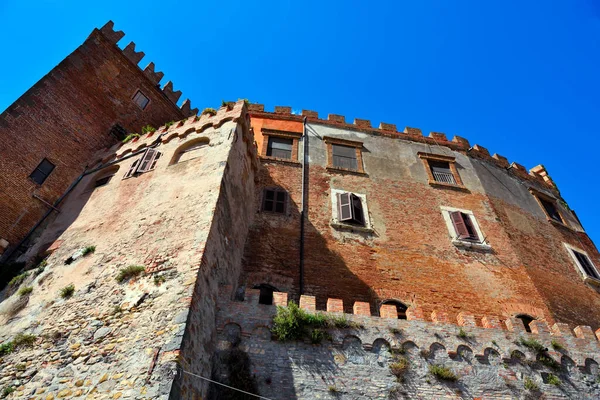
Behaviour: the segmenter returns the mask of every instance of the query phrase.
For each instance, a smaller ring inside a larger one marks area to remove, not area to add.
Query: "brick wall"
[[[114,32],[110,23],[101,30],[95,29],[86,41],[17,100],[0,117],[0,157],[3,161],[0,167],[0,190],[2,194],[0,206],[0,237],[8,240],[11,246],[15,245],[49,208],[34,196],[34,194],[52,204],[82,172],[86,166],[90,166],[98,160],[91,159],[95,152],[117,142],[109,133],[114,124],[119,124],[129,132],[140,132],[141,127],[149,124],[157,127],[171,120],[178,120],[190,114],[189,103],[184,111],[174,104],[180,94],[161,90],[156,86],[162,75],[149,70],[143,71],[136,64],[144,53],[136,53],[131,44],[125,52],[114,44],[123,36],[122,32]],[[29,176],[44,157],[57,166],[41,186],[30,180]],[[137,90],[141,90],[151,101],[143,111],[131,100]]]

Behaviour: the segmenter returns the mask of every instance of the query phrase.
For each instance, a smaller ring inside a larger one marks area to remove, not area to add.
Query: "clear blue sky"
[[[278,105],[344,115],[348,119],[365,118],[377,126],[381,121],[464,137],[529,168],[543,162],[558,185],[566,201],[577,212],[590,236],[600,245],[600,220],[596,206],[600,197],[600,185],[594,181],[599,172],[600,46],[600,0],[540,1],[388,1],[336,1],[292,2],[281,0],[260,3],[251,1],[203,2],[151,1],[41,1],[1,0],[0,7],[2,51],[0,109],[4,109],[85,40],[94,27],[100,27],[111,18],[126,35],[119,44],[122,48],[132,39],[147,56],[139,63],[143,67],[151,60],[175,86],[199,108],[219,106],[221,99],[232,100],[246,98],[266,105],[267,111]]]

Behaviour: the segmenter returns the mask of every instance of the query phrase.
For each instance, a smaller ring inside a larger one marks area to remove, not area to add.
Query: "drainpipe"
[[[308,147],[308,140],[306,132],[306,127],[307,117],[305,116],[303,120],[303,131],[302,135],[303,141],[302,170],[301,195],[300,224],[300,244],[299,277],[299,289],[300,295],[304,294],[304,244],[305,218],[305,191],[306,181],[305,183],[306,162]]]
[[[28,232],[24,238],[13,248],[2,256],[2,260],[9,260],[16,250],[22,246],[22,245],[45,220],[52,212],[54,210],[59,212],[58,206],[64,199],[79,183],[84,177],[88,175],[110,166],[121,162],[142,153],[146,151],[146,149],[152,147],[152,148],[157,147],[164,133],[161,133],[153,143],[145,148],[114,161],[105,164],[91,170],[87,170],[87,165],[84,170],[58,199],[52,205],[45,203],[51,207],[41,218]],[[37,198],[35,194],[32,196]]]

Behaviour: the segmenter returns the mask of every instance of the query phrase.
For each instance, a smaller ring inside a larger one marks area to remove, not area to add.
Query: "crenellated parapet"
[[[513,175],[524,180],[537,183],[543,187],[556,191],[556,186],[543,166],[539,165],[529,170],[515,162],[510,163],[507,158],[496,153],[492,154],[484,147],[477,144],[471,145],[467,139],[457,136],[450,139],[443,132],[431,132],[426,136],[419,128],[407,127],[400,131],[395,124],[381,122],[378,127],[373,127],[370,121],[365,119],[356,119],[350,124],[343,115],[329,114],[326,119],[320,118],[317,111],[302,110],[301,114],[293,114],[291,107],[275,106],[273,113],[266,111],[263,104],[250,104],[248,108],[251,114],[264,118],[272,118],[302,121],[306,117],[309,122],[329,125],[351,130],[358,130],[373,135],[406,140],[433,145],[444,146],[452,150],[461,152],[471,157],[488,162],[508,171]]]
[[[108,41],[116,45],[126,35],[121,31],[114,31],[114,22],[108,21],[99,31]],[[122,51],[123,55],[137,67],[141,69],[138,65],[145,55],[144,52],[136,51],[136,46],[134,42],[130,42]],[[174,90],[173,83],[169,80],[161,89],[163,94],[176,106],[182,94],[181,90]],[[142,71],[148,78],[153,85],[158,85],[165,73],[155,71],[155,64],[151,61]],[[183,104],[179,107],[182,113],[187,116],[197,115],[198,110],[197,108],[192,109],[190,101],[186,99]]]

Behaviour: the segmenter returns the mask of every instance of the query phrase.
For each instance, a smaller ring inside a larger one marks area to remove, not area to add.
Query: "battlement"
[[[164,76],[164,72],[155,72],[155,65],[152,61],[142,70],[138,65],[145,55],[144,52],[136,51],[136,45],[132,40],[122,51],[123,55],[132,62],[135,66],[139,68],[150,81],[154,85],[158,85]],[[99,31],[108,41],[116,46],[119,41],[126,35],[123,31],[114,31],[114,21],[108,21]],[[175,91],[172,82],[168,81],[161,89],[163,94],[176,106],[182,94],[180,90]],[[189,116],[195,115],[199,112],[197,108],[191,109],[191,100],[185,99],[179,108],[184,115]]]
[[[450,321],[446,312],[434,310],[427,319],[420,307],[409,307],[406,320],[398,319],[394,305],[381,305],[379,317],[371,315],[369,303],[355,301],[352,314],[342,314],[343,302],[339,299],[328,299],[326,311],[315,310],[315,296],[302,295],[298,306],[307,312],[329,314],[336,316],[344,315],[350,323],[351,328],[331,333],[333,343],[340,345],[348,335],[359,337],[365,348],[369,348],[380,339],[385,340],[393,347],[402,348],[409,342],[417,347],[429,349],[442,338],[443,344],[450,356],[455,355],[459,347],[467,344],[473,352],[481,357],[491,348],[500,353],[502,358],[509,359],[514,356],[515,351],[525,352],[521,339],[535,340],[547,347],[548,354],[557,360],[567,356],[582,368],[589,363],[588,359],[600,360],[600,328],[595,332],[588,326],[577,326],[572,331],[567,324],[557,323],[550,327],[544,320],[536,320],[530,323],[531,332],[527,332],[521,320],[513,317],[501,322],[498,316],[483,316],[478,322],[474,315],[464,312],[460,313],[456,321]],[[273,292],[273,305],[259,304],[260,290],[246,289],[244,301],[231,301],[232,286],[222,286],[220,294],[220,303],[217,328],[220,332],[229,324],[236,324],[240,326],[242,336],[249,337],[265,328],[270,329],[277,306],[287,306],[288,293]],[[550,344],[559,342],[560,346]]]
[[[318,112],[309,110],[302,110],[301,114],[292,114],[292,107],[282,106],[275,106],[273,112],[265,111],[263,104],[249,104],[249,113],[262,118],[285,119],[302,121],[305,116],[309,122],[329,125],[351,130],[358,130],[372,135],[448,147],[452,150],[461,152],[471,157],[485,161],[511,172],[515,176],[527,181],[536,182],[546,188],[557,191],[556,186],[543,165],[536,166],[527,171],[525,167],[515,162],[510,163],[507,158],[496,153],[492,155],[485,147],[475,144],[471,146],[468,140],[459,136],[454,136],[450,141],[444,132],[431,132],[426,137],[419,128],[405,127],[403,131],[398,130],[395,124],[381,122],[377,128],[372,127],[371,122],[365,119],[354,119],[353,123],[346,122],[346,118],[341,115],[329,114],[326,119],[319,118]]]

